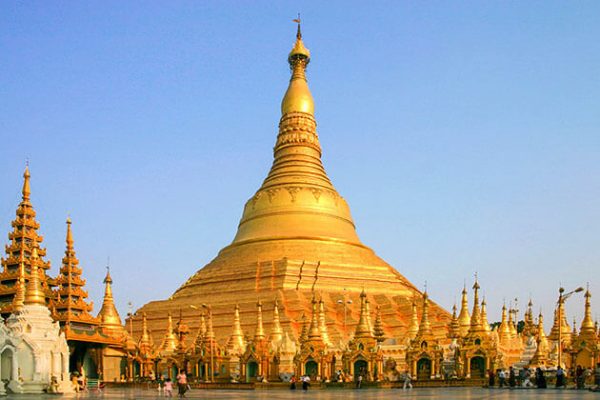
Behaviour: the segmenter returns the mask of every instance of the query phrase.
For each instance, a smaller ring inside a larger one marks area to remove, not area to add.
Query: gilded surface
[[[193,331],[199,328],[199,316],[188,306],[206,303],[212,305],[215,333],[218,341],[225,345],[231,333],[232,314],[235,305],[239,304],[240,331],[253,332],[256,327],[256,300],[261,299],[265,308],[264,330],[269,333],[273,324],[274,299],[279,298],[279,319],[283,334],[298,339],[302,327],[300,321],[302,314],[311,315],[311,300],[315,291],[320,293],[324,315],[318,317],[320,332],[327,333],[326,340],[337,347],[348,338],[358,322],[360,294],[364,290],[372,307],[379,307],[386,337],[403,337],[412,318],[411,306],[413,299],[420,299],[422,295],[410,282],[360,241],[348,205],[333,186],[324,169],[314,113],[314,102],[307,83],[306,68],[311,58],[299,32],[288,58],[291,70],[291,80],[282,102],[282,114],[274,150],[273,164],[261,187],[246,203],[236,234],[231,244],[220,251],[217,257],[187,280],[168,300],[151,302],[139,311],[147,314],[147,322],[156,342],[160,342],[167,326],[167,313],[181,310]],[[439,338],[446,337],[449,314],[434,303],[430,302],[430,320],[433,331]],[[136,336],[141,333],[140,321],[134,320]],[[338,301],[352,301],[343,308]]]

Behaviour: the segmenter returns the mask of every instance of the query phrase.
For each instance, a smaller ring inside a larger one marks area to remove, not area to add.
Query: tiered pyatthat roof
[[[46,275],[46,271],[50,268],[50,262],[44,261],[46,250],[39,245],[44,239],[37,232],[40,226],[36,219],[36,213],[30,200],[30,173],[27,166],[23,176],[22,199],[16,211],[16,217],[11,224],[13,229],[8,236],[10,243],[5,247],[6,257],[1,259],[2,270],[0,274],[0,311],[4,316],[13,311],[13,301],[19,287],[20,276],[27,283],[30,279],[32,267],[32,257],[35,248],[38,257],[36,262],[40,272],[40,284],[46,304],[53,294],[51,288],[54,284],[54,280]]]
[[[65,255],[62,260],[62,265],[58,276],[56,279],[57,287],[55,290],[55,298],[52,302],[53,314],[53,318],[59,322],[61,326],[68,325],[75,328],[84,328],[97,327],[100,322],[98,318],[92,316],[90,313],[93,309],[93,303],[85,302],[89,294],[83,289],[86,282],[82,277],[82,270],[79,266],[79,261],[75,255],[73,235],[71,228],[72,223],[69,217],[66,222],[67,226]]]

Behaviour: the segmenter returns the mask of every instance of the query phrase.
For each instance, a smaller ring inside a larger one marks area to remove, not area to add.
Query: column
[[[431,379],[435,378],[436,368],[436,362],[435,358],[432,358],[431,361],[431,373],[430,377]]]

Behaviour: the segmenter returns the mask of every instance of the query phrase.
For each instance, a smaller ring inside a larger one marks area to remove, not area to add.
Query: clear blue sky
[[[302,12],[304,39],[312,54],[308,78],[315,99],[324,163],[336,187],[349,202],[361,239],[420,288],[426,280],[432,298],[448,309],[477,270],[489,307],[490,320],[497,320],[503,300],[518,298],[521,310],[530,295],[549,321],[560,282],[568,288],[590,283],[595,315],[600,315],[600,111],[600,3],[594,1],[464,2],[226,2],[170,1],[89,2],[5,1],[0,6],[0,229],[4,244],[18,203],[25,160],[30,159],[33,201],[55,275],[64,251],[65,217],[71,213],[78,257],[98,312],[106,261],[110,255],[116,300],[123,317],[131,300],[137,308],[149,300],[165,298],[233,239],[244,202],[256,191],[270,167],[279,116],[279,106],[289,78],[286,57],[294,41],[296,12]],[[570,299],[569,316],[581,320],[583,300]]]

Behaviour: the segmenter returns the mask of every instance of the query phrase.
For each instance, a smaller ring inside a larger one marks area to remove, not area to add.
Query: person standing
[[[185,397],[185,393],[187,389],[188,384],[187,381],[187,376],[183,370],[180,370],[179,374],[177,376],[178,394],[180,398],[181,398]]]
[[[585,377],[583,368],[579,364],[576,369],[575,378],[576,386],[577,390],[584,389],[585,383],[584,385],[585,379]]]
[[[506,375],[504,370],[502,369],[500,369],[498,373],[499,383],[499,387],[502,388],[505,386],[506,382]]]
[[[296,379],[295,375],[292,375],[291,379],[290,377],[290,390],[296,390]]]
[[[516,377],[515,372],[513,367],[511,366],[509,369],[509,386],[510,388],[514,388],[516,385]]]
[[[489,388],[493,388],[495,385],[495,375],[493,370],[489,368],[488,373],[488,386]]]
[[[556,373],[556,388],[563,387],[565,387],[565,373],[561,366],[558,366]]]
[[[592,390],[599,391],[600,391],[600,363],[597,363],[594,373],[595,388]]]
[[[537,387],[539,389],[543,389],[547,388],[547,384],[545,376],[543,372],[540,367],[537,367],[535,374],[535,378]]]

